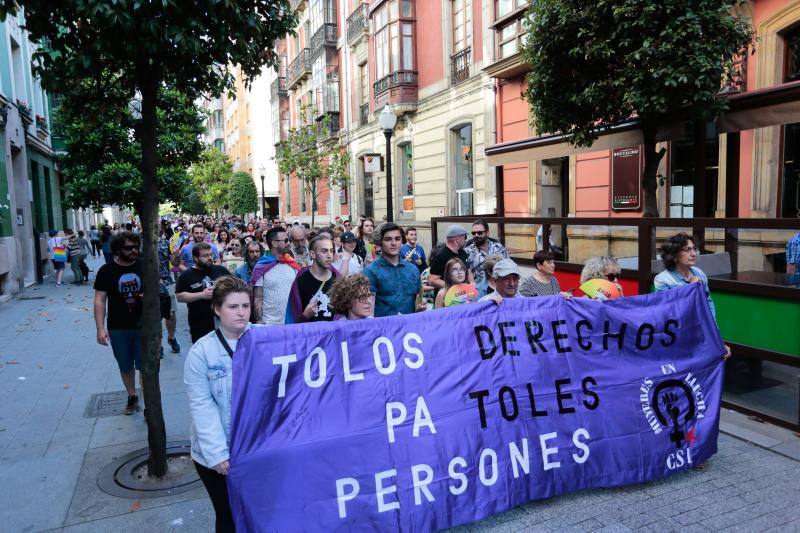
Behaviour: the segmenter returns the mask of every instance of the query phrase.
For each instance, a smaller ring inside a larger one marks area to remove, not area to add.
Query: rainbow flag
[[[53,260],[57,262],[67,262],[67,253],[65,247],[53,247]]]

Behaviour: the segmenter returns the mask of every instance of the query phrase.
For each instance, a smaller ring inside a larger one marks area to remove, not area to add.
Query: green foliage
[[[123,91],[109,92],[103,106],[98,106],[85,95],[93,90],[91,80],[85,80],[68,88],[69,92],[61,95],[54,113],[63,137],[64,153],[58,158],[64,181],[66,203],[72,208],[89,207],[100,208],[105,205],[116,205],[141,209],[142,189],[142,176],[139,166],[141,158],[141,146],[134,133],[137,122]],[[164,89],[160,92],[158,143],[158,173],[160,202],[180,202],[185,194],[186,168],[199,157],[203,147],[198,137],[204,130],[203,115],[190,98],[176,90]]]
[[[316,198],[321,184],[326,184],[332,188],[346,188],[349,182],[348,167],[350,160],[349,153],[338,144],[326,142],[325,132],[330,130],[331,115],[325,115],[323,119],[317,123],[309,118],[314,111],[308,106],[302,106],[299,111],[299,126],[289,130],[286,140],[279,144],[276,157],[279,170],[283,175],[294,175],[305,184],[305,190],[310,191],[312,202],[312,226],[317,208]]]
[[[192,185],[198,197],[209,211],[218,213],[224,209],[228,202],[228,191],[233,173],[233,167],[227,155],[214,148],[208,148],[202,152],[198,161],[190,167],[188,174]]]
[[[209,213],[205,205],[202,201],[194,188],[189,185],[181,201],[176,206],[178,212],[193,215],[208,215]]]
[[[258,211],[258,191],[252,178],[248,173],[241,171],[233,173],[230,179],[230,183],[228,188],[227,203],[229,211],[238,215],[244,215],[248,213],[254,213]]]
[[[724,109],[725,101],[717,97],[724,78],[736,57],[746,53],[753,40],[752,30],[746,21],[733,14],[740,0],[602,0],[595,2],[564,0],[532,0],[529,12],[525,19],[526,41],[522,56],[531,69],[527,77],[525,95],[531,107],[538,132],[569,132],[573,145],[588,146],[598,137],[598,125],[611,125],[639,116],[646,141],[645,157],[650,159],[650,175],[646,176],[646,191],[655,199],[655,173],[657,166],[654,137],[656,128],[665,121],[680,119],[707,120]]]

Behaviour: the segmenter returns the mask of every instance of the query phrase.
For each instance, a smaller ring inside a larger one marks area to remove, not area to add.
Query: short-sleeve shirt
[[[182,249],[180,254],[180,258],[182,262],[188,269],[194,266],[194,260],[192,255],[192,251],[194,244],[194,240],[185,245]],[[219,260],[219,255],[218,250],[216,245],[210,244],[215,262]]]
[[[797,269],[798,273],[800,273],[800,232],[798,232],[792,239],[787,242],[786,249],[786,265],[795,265]]]
[[[300,295],[301,303],[301,313],[308,305],[315,295],[320,302],[319,309],[316,315],[310,318],[308,322],[321,321],[332,321],[335,314],[330,306],[330,300],[328,295],[336,276],[333,272],[329,279],[323,282],[314,277],[310,270],[307,270],[298,275],[294,282],[297,286]]]
[[[262,323],[270,325],[281,325],[285,323],[286,309],[292,285],[293,284],[297,273],[293,267],[285,263],[279,263],[274,266],[256,282],[255,287],[263,287],[261,307]]]
[[[475,281],[475,285],[481,296],[487,294],[488,282],[484,268],[485,260],[487,256],[497,255],[508,259],[508,254],[504,246],[499,242],[489,239],[487,249],[484,250],[473,243],[465,247],[465,251],[468,255],[468,265],[473,275]]]
[[[410,314],[416,312],[416,300],[421,288],[421,279],[416,265],[400,260],[396,266],[391,264],[385,257],[380,256],[374,262],[364,269],[364,274],[370,282],[371,290],[375,295],[375,302],[374,317],[392,316],[399,314]]]
[[[142,262],[138,261],[128,266],[121,266],[114,261],[100,267],[97,273],[94,285],[94,290],[106,292],[108,307],[106,326],[108,330],[117,329],[133,329],[141,327],[142,303]]]
[[[178,279],[175,290],[176,294],[185,292],[192,293],[198,293],[214,285],[213,281],[222,276],[231,274],[224,267],[217,265],[212,265],[210,269],[202,270],[193,267],[184,271]],[[196,339],[213,330],[215,326],[213,312],[210,300],[198,300],[193,302],[187,303],[189,327],[192,338]]]
[[[425,253],[422,247],[417,244],[412,247],[410,244],[406,243],[401,246],[400,253],[400,257],[401,259],[412,263],[416,265],[419,271],[421,272],[427,268],[426,257]],[[421,262],[418,266],[416,263],[417,259]]]
[[[561,292],[560,285],[555,276],[551,276],[549,283],[543,283],[539,281],[532,275],[524,280],[519,287],[519,294],[525,297],[545,296],[558,294]]]

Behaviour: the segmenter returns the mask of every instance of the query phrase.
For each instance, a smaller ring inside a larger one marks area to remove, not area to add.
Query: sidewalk
[[[2,531],[213,531],[213,510],[202,486],[186,493],[159,498],[126,499],[107,495],[97,487],[98,472],[114,459],[146,446],[146,429],[142,414],[87,418],[87,407],[93,394],[123,390],[111,349],[96,344],[92,308],[92,286],[55,286],[51,280],[25,291],[22,297],[0,306],[0,484],[6,489],[0,508]],[[523,506],[457,530],[464,531],[580,531],[681,530],[800,531],[800,440],[793,433],[723,410],[719,451],[704,472],[688,471],[662,481],[621,488],[581,492]],[[188,439],[189,427],[188,405],[182,382],[183,361],[190,345],[184,304],[178,304],[178,339],[183,350],[178,356],[166,351],[161,370],[162,396],[169,442]],[[98,269],[102,259],[89,260],[90,268]],[[65,281],[73,280],[69,271]]]

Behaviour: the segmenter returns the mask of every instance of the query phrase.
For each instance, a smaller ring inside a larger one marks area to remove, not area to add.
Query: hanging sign
[[[364,167],[365,172],[380,172],[383,170],[382,159],[381,155],[364,155]]]
[[[612,151],[612,174],[611,179],[612,209],[619,211],[636,211],[641,210],[643,157],[641,145],[636,147],[617,148]]]

